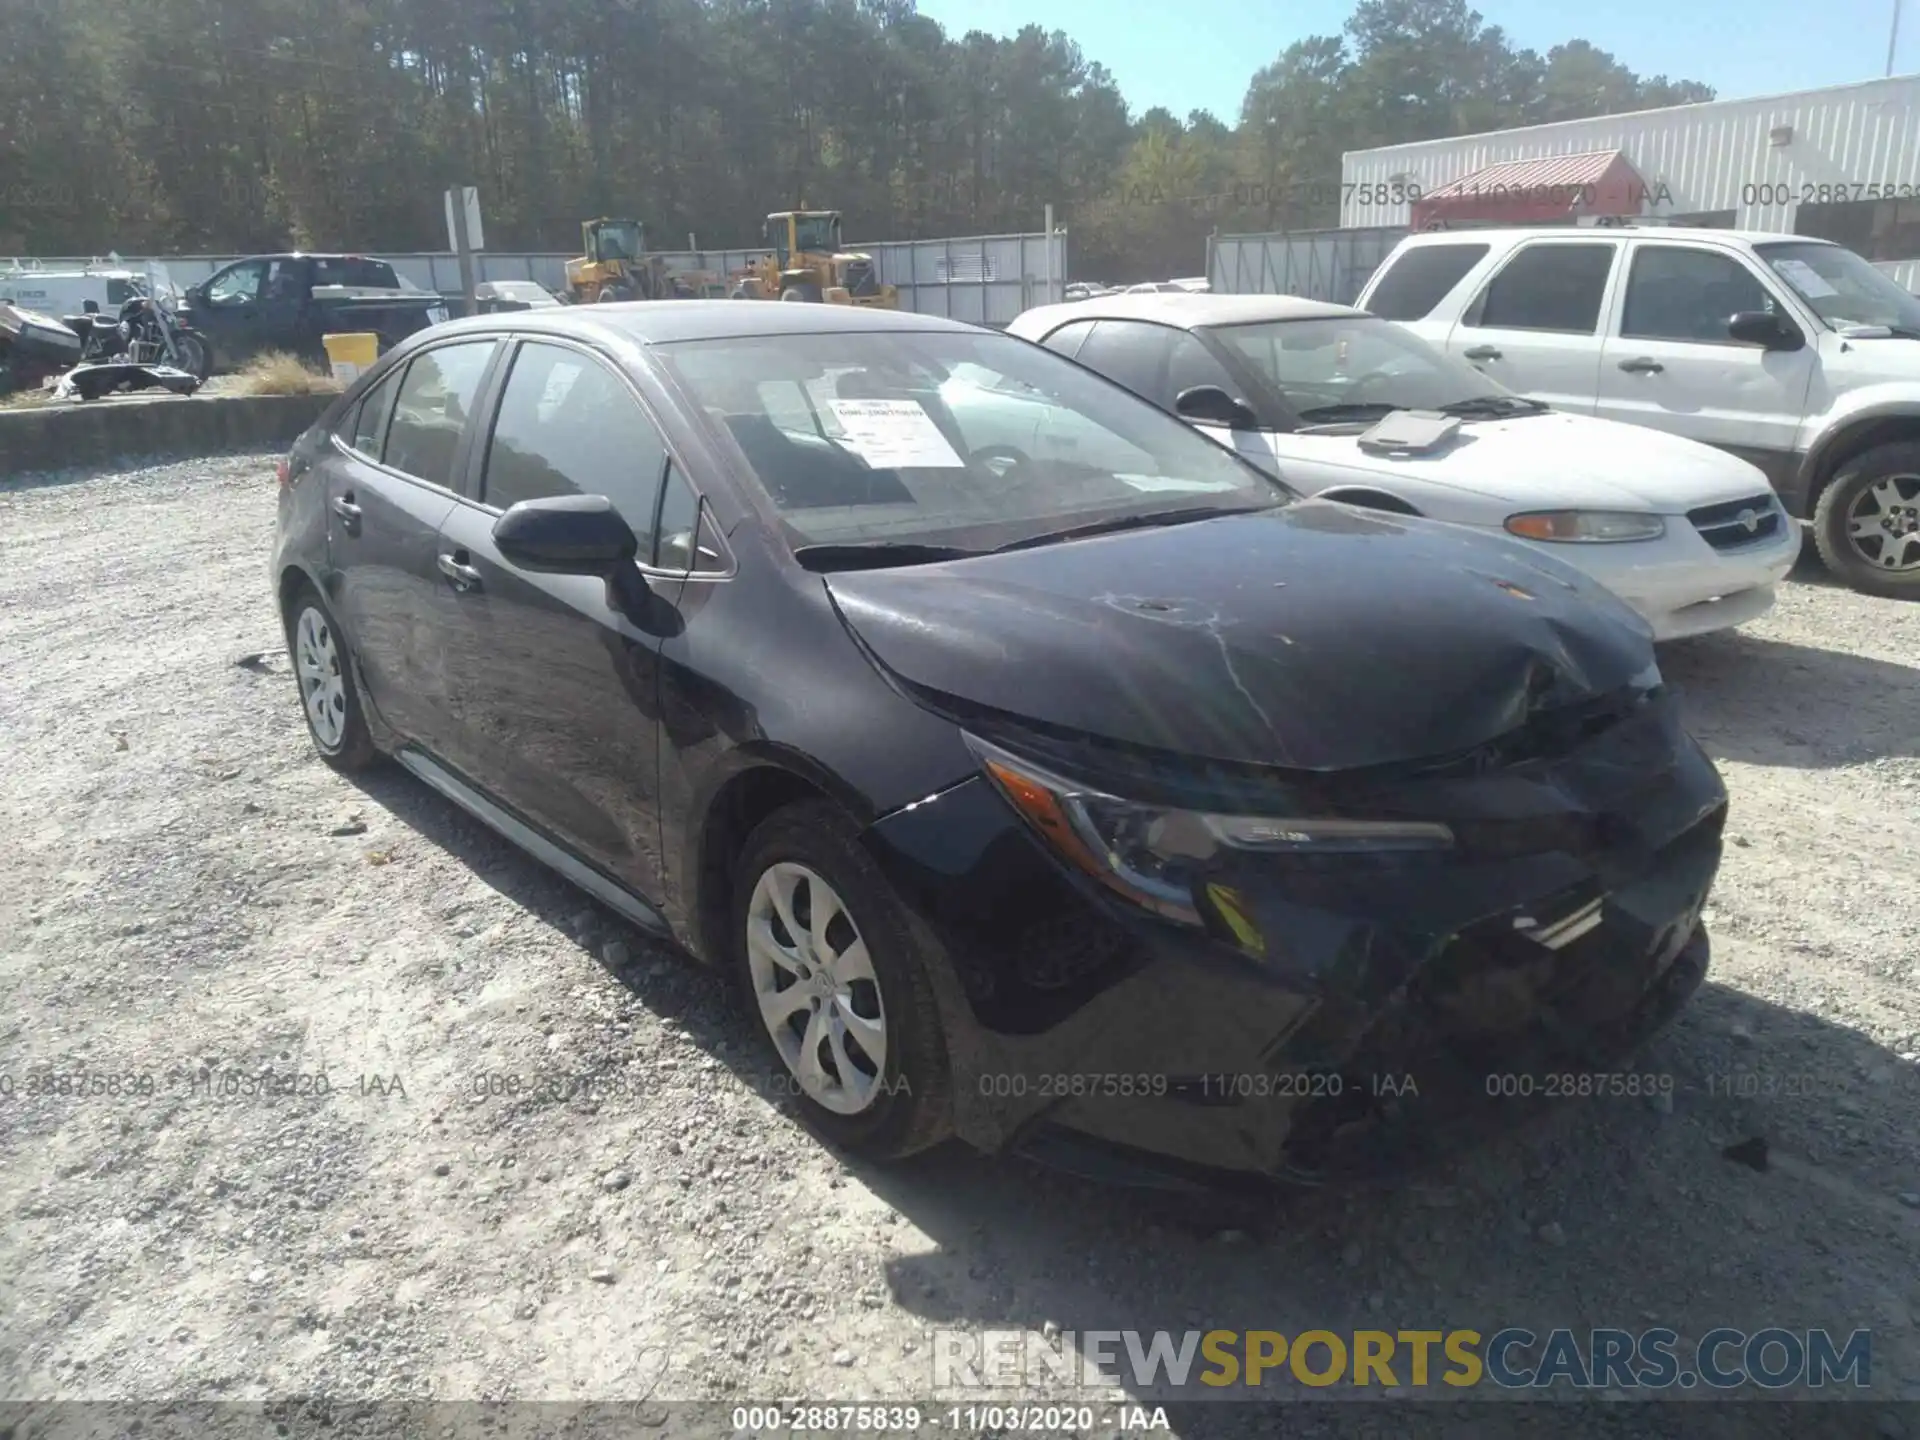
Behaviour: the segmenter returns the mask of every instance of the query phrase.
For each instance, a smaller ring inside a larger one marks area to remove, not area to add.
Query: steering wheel
[[[1022,469],[1032,464],[1031,457],[1016,446],[1005,444],[995,444],[972,449],[966,457],[970,466],[976,465],[985,470],[1004,488],[1008,488]]]
[[[1363,390],[1376,381],[1392,378],[1391,372],[1384,368],[1380,368],[1366,372],[1343,386],[1345,392],[1349,394]]]

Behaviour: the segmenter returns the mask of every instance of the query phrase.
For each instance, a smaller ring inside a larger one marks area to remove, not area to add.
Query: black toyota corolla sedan
[[[476,317],[413,336],[356,383],[296,445],[282,467],[274,582],[313,744],[343,771],[388,757],[629,919],[736,975],[775,1069],[821,1134],[859,1153],[899,1157],[948,1136],[1140,1182],[1334,1181],[1393,1173],[1487,1131],[1549,1093],[1631,1093],[1633,1052],[1699,986],[1708,958],[1700,912],[1719,862],[1726,793],[1710,762],[1682,730],[1642,621],[1571,568],[1461,529],[1298,499],[1170,415],[1031,343],[937,318],[835,307],[669,301]]]

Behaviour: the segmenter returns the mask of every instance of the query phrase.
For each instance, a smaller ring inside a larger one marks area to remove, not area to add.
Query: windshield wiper
[[[1438,407],[1438,413],[1465,418],[1484,416],[1511,416],[1544,413],[1550,408],[1541,402],[1521,396],[1488,395],[1473,397]]]
[[[915,565],[972,557],[988,552],[958,547],[903,541],[862,542],[809,544],[798,547],[792,552],[803,568],[816,572]]]
[[[1406,407],[1384,402],[1342,402],[1311,407],[1297,412],[1298,419],[1315,423],[1335,423],[1382,418]]]
[[[996,547],[991,553],[1001,553],[1103,534],[1139,528],[1158,527],[1237,514],[1257,513],[1269,507],[1214,507],[1203,506],[1123,516],[1024,538]]]
[[[1844,339],[1887,338],[1920,339],[1920,328],[1875,322],[1849,322],[1839,329]],[[1884,337],[1877,332],[1885,331]]]

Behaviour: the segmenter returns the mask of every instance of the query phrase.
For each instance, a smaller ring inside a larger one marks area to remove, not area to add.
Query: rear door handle
[[[352,499],[352,491],[333,497],[330,502],[332,510],[340,517],[348,533],[358,533],[363,513],[361,507]]]
[[[1664,365],[1650,357],[1641,356],[1618,361],[1618,369],[1631,373],[1661,373],[1664,369]]]
[[[1502,358],[1502,352],[1496,347],[1489,345],[1471,347],[1463,352],[1463,357],[1471,361],[1480,360],[1498,360]]]
[[[465,560],[466,551],[457,551],[453,553],[443,553],[438,556],[438,568],[453,582],[455,589],[463,591],[479,587],[482,579],[481,572]]]

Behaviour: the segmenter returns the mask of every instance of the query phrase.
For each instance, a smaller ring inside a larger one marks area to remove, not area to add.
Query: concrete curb
[[[316,420],[336,397],[333,393],[308,395],[212,396],[112,399],[0,411],[0,480],[27,473],[107,463],[123,457],[186,457],[244,450],[265,450],[285,447]]]

